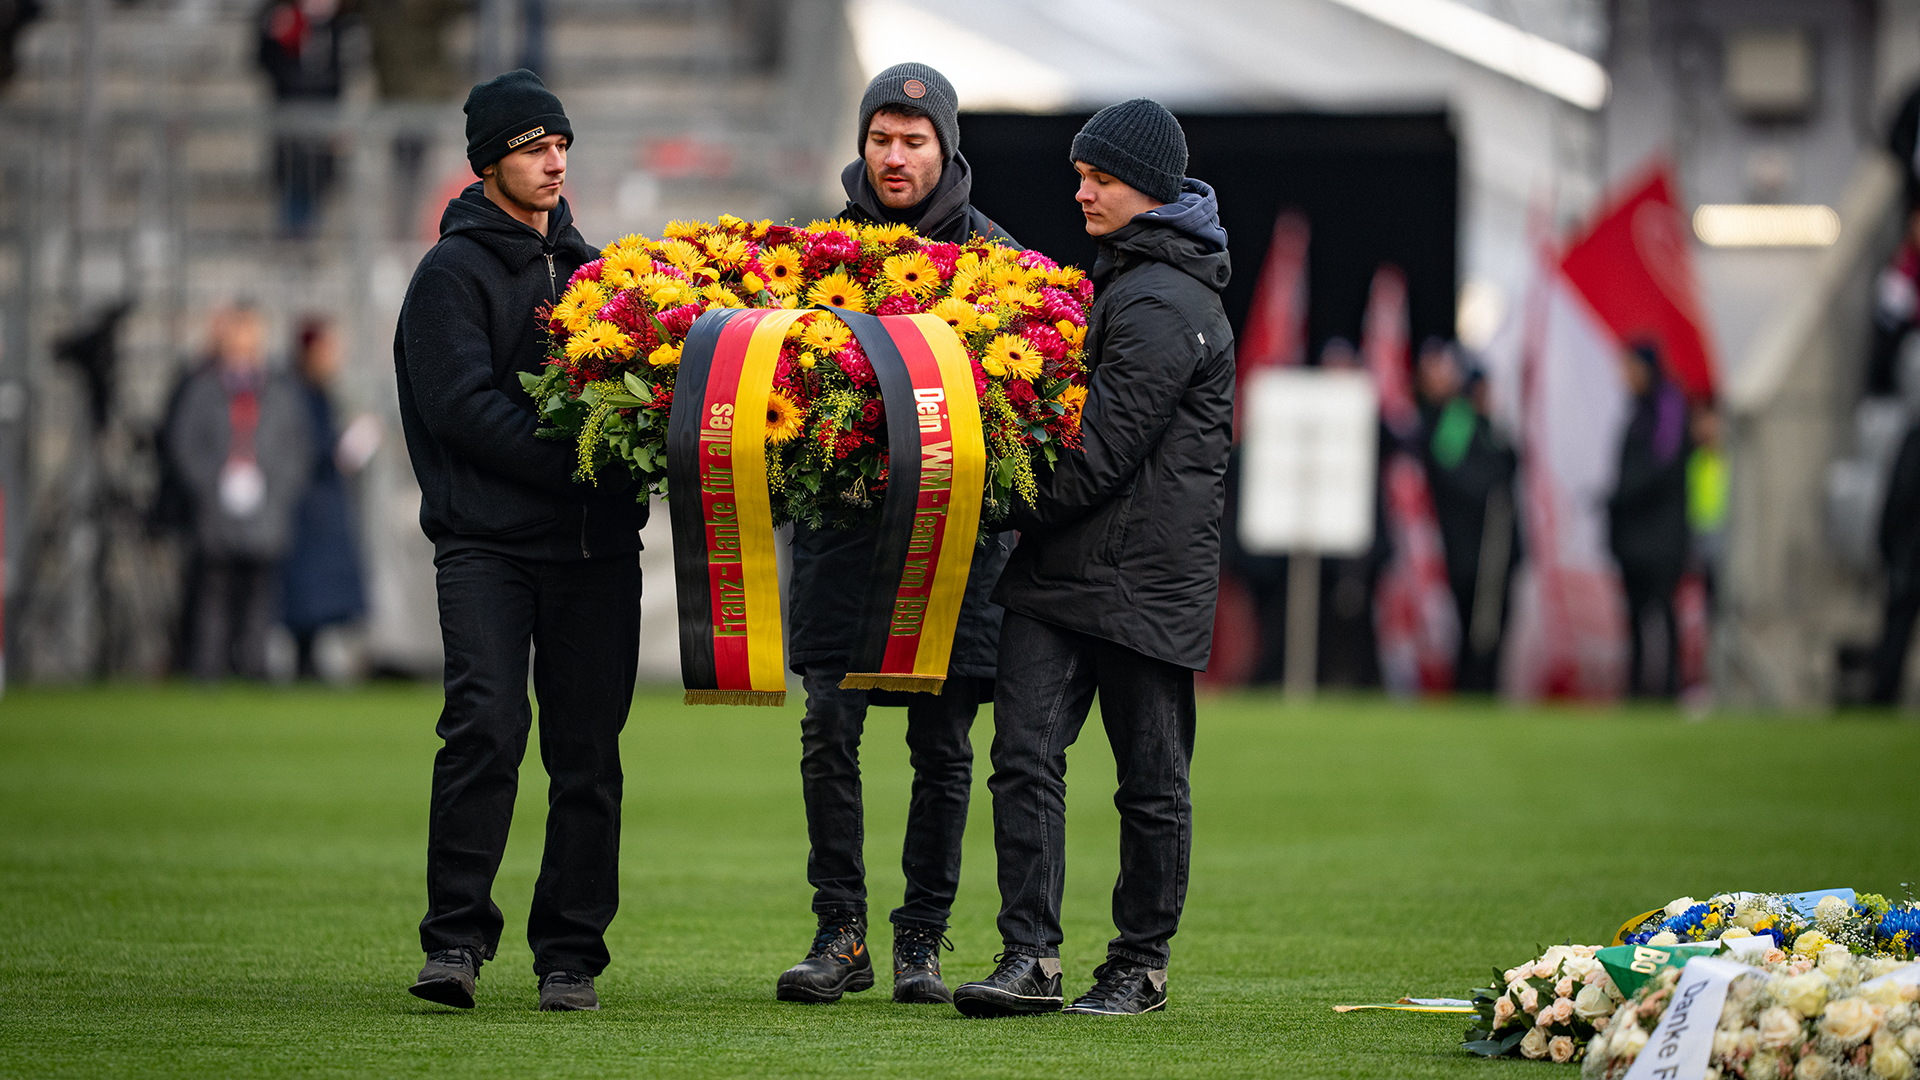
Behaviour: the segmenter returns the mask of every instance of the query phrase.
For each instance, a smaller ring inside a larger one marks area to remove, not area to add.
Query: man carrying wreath
[[[792,544],[789,663],[802,680],[808,698],[802,726],[802,781],[810,845],[807,870],[818,928],[806,958],[780,975],[775,993],[781,1001],[830,1002],[875,984],[866,936],[863,812],[858,753],[867,708],[874,704],[907,706],[906,739],[915,773],[902,860],[906,886],[904,902],[890,914],[894,927],[894,1001],[913,1003],[950,1002],[952,995],[941,979],[938,955],[957,888],[971,780],[970,730],[980,702],[992,700],[1001,611],[989,598],[1011,549],[1011,533],[998,534],[976,549],[942,694],[842,689],[853,649],[865,582],[872,572],[878,531],[813,529],[797,523]],[[929,240],[962,243],[977,235],[1017,248],[1012,239],[970,204],[971,171],[959,148],[957,98],[949,80],[925,64],[903,63],[872,79],[859,106],[860,157],[841,175],[849,200],[843,220],[908,224]]]
[[[1218,295],[1231,277],[1226,237],[1211,187],[1184,175],[1188,148],[1177,120],[1156,102],[1138,98],[1101,111],[1073,139],[1070,157],[1081,178],[1077,199],[1099,251],[1092,278],[1098,291],[1087,325],[1086,358],[1090,381],[1081,430],[1085,453],[1067,453],[1040,479],[1036,501],[1013,509],[1021,537],[994,596],[1007,610],[1000,640],[991,779],[1004,951],[993,974],[955,990],[956,1006],[970,1017],[1008,1016],[1060,1010],[1066,748],[1076,740],[1096,693],[1117,768],[1121,871],[1113,893],[1114,937],[1089,989],[1068,1012],[1129,1016],[1165,1006],[1170,937],[1176,932],[1185,897],[1192,830],[1188,772],[1195,736],[1194,672],[1208,663],[1215,603],[1234,376],[1233,338]]]
[[[572,445],[535,438],[539,417],[518,376],[543,370],[546,349],[536,310],[558,300],[573,272],[596,255],[573,226],[567,201],[560,196],[573,131],[559,101],[530,70],[518,70],[474,87],[466,103],[469,164],[481,179],[446,206],[439,241],[417,266],[394,338],[402,429],[423,496],[419,520],[434,544],[447,699],[436,730],[445,743],[435,758],[428,838],[428,911],[419,929],[428,960],[410,992],[429,1001],[471,1009],[479,966],[494,956],[504,917],[489,895],[506,843],[529,729],[528,656],[541,708],[539,750],[550,780],[545,848],[527,926],[542,1010],[598,1009],[593,980],[610,961],[603,936],[617,909],[621,773],[618,739],[627,717],[636,675],[639,623],[638,531],[648,517],[631,484],[595,487],[572,480],[578,461]]]

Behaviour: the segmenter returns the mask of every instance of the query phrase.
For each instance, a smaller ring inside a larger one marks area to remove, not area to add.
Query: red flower
[[[970,358],[974,375],[976,393],[978,397],[984,399],[988,389],[989,383],[988,375],[980,362],[977,358]]]
[[[1041,314],[1049,324],[1065,320],[1076,326],[1086,326],[1084,309],[1080,303],[1063,291],[1052,287],[1046,287],[1041,290]]]
[[[581,266],[569,279],[569,285],[582,280],[588,280],[596,282],[601,281],[601,273],[604,263],[604,259],[596,259]]]
[[[926,310],[923,304],[910,294],[902,293],[887,298],[876,307],[875,314],[882,316],[894,315],[917,314]]]
[[[702,311],[700,305],[688,304],[661,312],[658,318],[672,339],[683,339]]]
[[[810,277],[825,273],[835,265],[858,260],[861,253],[860,245],[854,237],[844,232],[835,230],[810,234],[806,245],[805,268]]]
[[[1038,396],[1030,383],[1022,379],[1008,379],[1005,385],[1005,392],[1010,404],[1014,407],[1016,411],[1030,419],[1037,419],[1039,411]]]
[[[1056,269],[1058,264],[1037,250],[1027,249],[1020,253],[1016,260],[1019,265],[1026,268]]]
[[[875,432],[885,421],[885,408],[881,400],[867,400],[863,406],[860,418],[855,423],[856,430],[871,434]]]
[[[956,244],[940,242],[923,244],[920,249],[938,268],[943,279],[952,277],[955,264],[961,252],[961,248]]]
[[[835,361],[856,388],[866,389],[877,386],[877,380],[870,363],[861,350],[857,342],[852,342],[835,354]]]
[[[801,230],[793,227],[781,225],[769,226],[763,241],[764,246],[775,246],[792,243],[805,234]]]
[[[1090,304],[1093,298],[1094,288],[1091,279],[1082,279],[1076,288],[1074,294],[1082,305]]]
[[[1069,351],[1066,342],[1052,326],[1035,321],[1031,321],[1019,329],[1019,333],[1048,360],[1057,361],[1064,359]]]

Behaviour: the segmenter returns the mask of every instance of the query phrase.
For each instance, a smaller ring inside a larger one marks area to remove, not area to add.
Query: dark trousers
[[[1873,654],[1873,681],[1871,701],[1876,704],[1891,705],[1898,702],[1903,682],[1905,665],[1916,621],[1920,616],[1920,574],[1911,569],[1896,567],[1889,570],[1888,592],[1884,612],[1882,636]]]
[[[207,555],[201,560],[194,603],[193,650],[193,672],[199,679],[217,679],[231,672],[247,678],[259,679],[267,677],[266,641],[274,621],[279,591],[275,563],[238,557]]]
[[[891,913],[892,923],[946,928],[958,884],[971,781],[972,751],[969,736],[985,680],[956,676],[948,680],[941,695],[917,694],[907,709],[906,740],[914,773],[902,862],[906,885],[904,903]],[[809,833],[808,880],[815,890],[814,912],[866,911],[863,805],[858,751],[869,704],[867,691],[840,689],[845,664],[811,664],[802,669],[808,707],[802,722],[802,787]]]
[[[1008,611],[1001,632],[990,781],[1002,906],[998,922],[1006,951],[1044,957],[1057,956],[1062,939],[1060,916],[1064,879],[1066,749],[1077,739],[1097,691],[1105,730],[1115,756],[1118,788],[1113,799],[1120,814],[1120,873],[1113,892],[1113,920],[1119,933],[1109,944],[1108,955],[1164,969],[1186,896],[1192,830],[1189,770],[1195,735],[1194,672],[1112,643]]]
[[[1673,698],[1677,696],[1679,676],[1679,644],[1673,597],[1678,587],[1678,578],[1664,574],[1642,574],[1623,570],[1623,582],[1628,604],[1630,639],[1630,664],[1628,678],[1629,695]],[[1647,666],[1649,658],[1646,637],[1650,622],[1660,626],[1664,640],[1660,659],[1661,669],[1657,679],[1648,677]]]
[[[640,573],[635,555],[574,562],[546,562],[465,549],[435,559],[445,658],[446,703],[436,730],[445,743],[435,757],[428,841],[428,912],[421,924],[422,947],[430,952],[468,944],[492,957],[505,919],[489,894],[508,838],[522,760],[532,722],[527,683],[529,643],[533,648],[533,685],[540,704],[539,751],[550,780],[544,852],[527,925],[536,974],[568,969],[598,975],[610,960],[603,937],[618,904],[618,861],[622,780],[618,740],[632,702],[638,651]]]

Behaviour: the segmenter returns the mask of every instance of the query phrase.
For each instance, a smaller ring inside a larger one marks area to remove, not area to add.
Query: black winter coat
[[[1218,294],[1230,280],[1231,266],[1213,192],[1203,183],[1187,178],[1181,201],[1148,213],[1101,239],[1093,277],[1098,293],[1088,321],[1087,356],[1092,380],[1083,413],[1083,453],[1068,452],[1041,478],[1037,503],[1016,508],[1014,522],[1022,534],[994,598],[1011,611],[1113,642],[1151,657],[1201,671],[1208,662],[1218,585],[1224,484],[1231,439],[1234,374],[1233,336]]]
[[[394,346],[402,428],[422,494],[421,525],[439,553],[475,547],[533,559],[575,560],[636,552],[649,509],[635,498],[634,484],[603,481],[598,488],[571,480],[578,463],[572,443],[536,438],[537,412],[518,375],[542,370],[545,358],[544,330],[535,319],[536,308],[557,299],[575,269],[597,256],[574,228],[565,199],[551,213],[545,238],[492,204],[477,182],[449,203],[441,221],[441,238],[418,265],[400,315]]]
[[[847,661],[852,652],[867,577],[872,570],[877,540],[876,529],[818,530],[796,523],[792,545],[793,566],[789,605],[789,663],[797,674],[805,665]],[[840,218],[864,223],[900,222],[912,225],[925,237],[944,242],[964,242],[976,234],[1015,247],[1020,246],[970,204],[971,173],[965,159],[957,155],[943,170],[941,181],[924,202],[901,215],[886,209],[870,186],[862,160],[851,163],[841,176],[850,201]],[[992,679],[996,673],[999,630],[1004,612],[990,600],[1013,545],[1012,532],[995,533],[975,549],[948,670],[950,676]],[[908,695],[874,690],[869,696],[873,704],[902,705],[913,700]]]
[[[1911,573],[1920,568],[1920,425],[1908,430],[1901,443],[1887,485],[1887,491],[1878,530],[1880,550],[1889,570]]]
[[[1654,583],[1664,593],[1670,593],[1684,571],[1692,537],[1687,518],[1688,499],[1686,471],[1691,445],[1686,435],[1685,406],[1677,388],[1663,381],[1650,393],[1634,402],[1634,412],[1623,439],[1616,487],[1608,502],[1610,547],[1624,574]]]

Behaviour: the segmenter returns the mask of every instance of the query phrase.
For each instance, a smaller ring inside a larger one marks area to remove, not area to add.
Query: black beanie
[[[880,73],[869,83],[861,101],[857,137],[858,152],[864,158],[869,127],[874,114],[887,105],[903,105],[923,110],[929,117],[941,144],[945,160],[951,161],[958,150],[960,139],[957,121],[957,96],[950,81],[934,68],[921,63],[909,62],[896,65]]]
[[[522,68],[473,86],[463,108],[466,114],[467,156],[475,175],[522,144],[553,134],[565,135],[570,145],[574,134],[559,99],[548,90],[535,72]]]
[[[1175,117],[1158,102],[1138,97],[1103,109],[1088,121],[1071,143],[1070,158],[1109,174],[1161,203],[1173,203],[1179,198],[1189,156],[1183,132]]]

